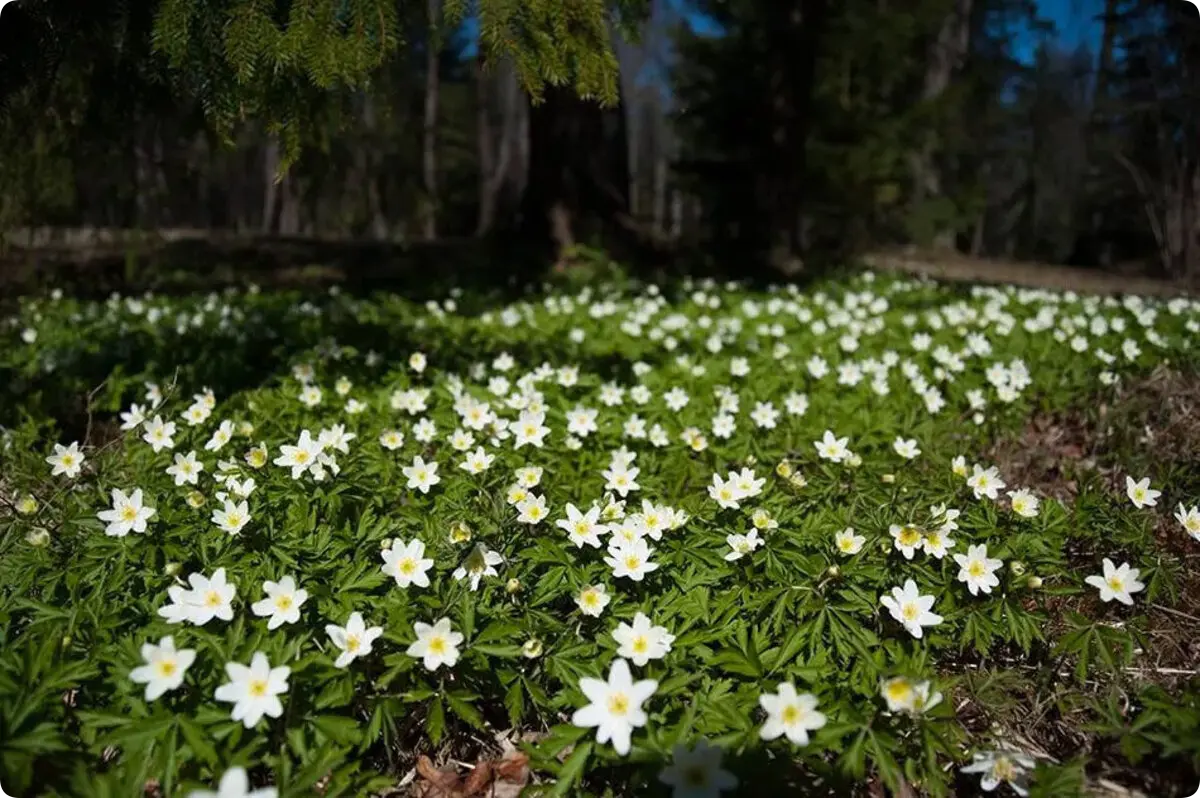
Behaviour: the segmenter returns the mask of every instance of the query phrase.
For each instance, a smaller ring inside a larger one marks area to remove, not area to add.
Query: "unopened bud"
[[[516,578],[510,578],[507,582],[505,588],[507,593],[511,594],[515,594],[520,591],[522,586],[520,580]]]
[[[535,637],[525,642],[522,648],[522,652],[524,657],[531,659],[539,657],[543,652],[543,645],[541,641]]]
[[[1025,575],[1026,567],[1024,563],[1020,561],[1013,561],[1008,565],[1014,575],[1019,576]]]
[[[1041,588],[1043,584],[1043,580],[1039,577],[1035,575],[1032,575],[1027,578],[1026,585],[1029,589],[1037,589]]]
[[[50,537],[49,533],[46,529],[38,527],[29,532],[25,540],[32,546],[40,548],[48,544]]]

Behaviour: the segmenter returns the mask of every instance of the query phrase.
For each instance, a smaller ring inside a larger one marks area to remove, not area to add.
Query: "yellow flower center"
[[[268,685],[266,681],[258,679],[255,679],[250,682],[247,689],[248,694],[254,698],[262,698],[266,696],[268,691]]]
[[[797,724],[802,718],[804,714],[802,710],[797,705],[791,704],[784,707],[781,714],[781,718],[784,724],[789,726]]]
[[[221,603],[221,596],[216,590],[210,590],[206,595],[205,602],[208,607],[219,607]]]
[[[921,536],[920,531],[913,527],[903,527],[899,533],[898,540],[902,546],[914,546],[920,542]]]
[[[894,702],[901,703],[908,701],[912,692],[911,687],[906,680],[897,680],[890,683],[886,688],[888,697]]]
[[[691,787],[698,788],[707,786],[709,782],[707,772],[703,766],[699,765],[694,765],[685,769],[681,775],[684,785]]]
[[[920,613],[918,606],[914,603],[907,603],[902,606],[901,613],[905,621],[913,621],[917,619]]]
[[[978,578],[983,576],[985,572],[984,564],[980,561],[976,560],[971,562],[968,566],[968,571],[969,575],[975,578]]]
[[[345,650],[352,653],[357,652],[361,644],[360,638],[356,635],[347,635],[345,643]]]
[[[613,693],[608,699],[607,707],[611,715],[618,716],[623,716],[629,713],[630,707],[630,699],[623,693]]]
[[[401,574],[410,575],[416,570],[416,562],[411,558],[403,558],[398,565],[398,570]]]
[[[642,654],[647,653],[649,646],[648,641],[645,636],[637,636],[632,642],[632,648],[635,653]]]
[[[624,562],[627,569],[631,570],[635,570],[641,566],[641,559],[635,555],[627,555]]]
[[[295,454],[294,458],[297,463],[303,463],[307,461],[309,456],[307,452],[303,450],[298,450]]]
[[[436,655],[444,655],[448,648],[447,641],[441,635],[430,638],[428,645],[428,651]]]
[[[130,505],[125,505],[121,511],[121,519],[129,523],[137,519],[137,510]]]
[[[293,604],[293,598],[289,595],[281,595],[276,600],[276,606],[281,611],[286,611],[292,608]]]
[[[1107,579],[1107,583],[1111,590],[1119,592],[1123,589],[1123,581],[1118,577],[1112,576]]]
[[[167,678],[173,676],[177,670],[177,663],[173,660],[160,660],[157,664],[157,668],[160,678]]]

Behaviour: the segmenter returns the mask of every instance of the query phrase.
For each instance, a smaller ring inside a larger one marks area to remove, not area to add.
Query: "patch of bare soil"
[[[1078,479],[1088,473],[1099,476],[1114,490],[1124,491],[1125,469],[1131,463],[1149,463],[1157,473],[1173,472],[1189,483],[1200,479],[1200,374],[1185,374],[1163,366],[1144,378],[1118,386],[1114,394],[1099,401],[1060,411],[1034,414],[1019,435],[997,441],[988,456],[1013,483],[1027,486],[1044,495],[1063,500],[1072,498],[1078,491]],[[1189,485],[1172,484],[1173,492],[1185,491]]]
[[[955,282],[1007,283],[1028,287],[1091,294],[1132,294],[1148,296],[1164,296],[1195,295],[1200,289],[1197,284],[1172,281],[1110,271],[1069,266],[973,257],[957,252],[940,252],[922,251],[912,247],[868,254],[862,260],[872,268]]]
[[[1177,573],[1178,601],[1166,596],[1144,602],[1145,622],[1139,622],[1142,644],[1129,668],[1116,675],[1091,675],[1082,692],[1102,701],[1116,690],[1130,719],[1138,712],[1133,700],[1140,688],[1152,683],[1174,695],[1200,678],[1200,545],[1182,532],[1166,499],[1200,498],[1200,375],[1161,367],[1146,377],[1125,383],[1101,400],[1060,411],[1035,414],[1018,434],[995,442],[988,455],[1008,481],[1071,504],[1084,484],[1099,486],[1123,502],[1127,474],[1151,476],[1155,486],[1168,488],[1155,513],[1154,533],[1163,563]],[[1072,679],[1070,662],[1056,661],[1039,666],[1004,662],[1008,674],[999,685],[983,684],[997,693],[993,702],[978,693],[983,672],[969,670],[955,703],[967,728],[981,733],[995,727],[1027,751],[1061,761],[1080,755],[1088,757],[1089,796],[1184,796],[1194,788],[1194,782],[1181,793],[1178,784],[1194,774],[1178,758],[1161,766],[1131,768],[1113,741],[1098,737],[1087,726],[1094,719],[1075,691],[1060,690],[1059,683]],[[1044,608],[1050,618],[1048,637],[1058,638],[1062,621],[1070,611],[1097,618],[1106,612],[1094,594],[1052,597]],[[1094,552],[1081,550],[1079,567],[1094,567]],[[1062,700],[1073,692],[1073,703]]]

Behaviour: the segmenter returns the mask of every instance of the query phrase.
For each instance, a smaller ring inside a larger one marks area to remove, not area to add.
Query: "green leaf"
[[[218,755],[205,730],[186,716],[180,715],[177,719],[179,727],[185,742],[200,759],[211,765],[216,765],[218,761]]]
[[[438,745],[442,738],[445,728],[445,718],[443,702],[440,696],[434,698],[431,702],[428,709],[426,717],[426,730],[433,744]]]
[[[470,703],[466,700],[453,693],[448,693],[444,696],[452,712],[470,725],[481,729],[485,726],[482,714]]]
[[[572,787],[582,774],[593,749],[593,743],[589,742],[578,746],[563,764],[558,773],[558,778],[550,792],[550,796],[564,796],[569,795]]]
[[[361,738],[361,729],[357,721],[348,717],[337,715],[320,715],[309,718],[317,730],[336,743],[343,745],[355,745]]]

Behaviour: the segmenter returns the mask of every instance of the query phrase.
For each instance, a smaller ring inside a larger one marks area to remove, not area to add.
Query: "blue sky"
[[[1040,16],[1054,24],[1056,28],[1053,38],[1057,39],[1058,44],[1065,49],[1073,49],[1082,43],[1089,43],[1095,48],[1098,44],[1101,34],[1101,24],[1096,18],[1103,10],[1103,0],[1036,0]],[[1023,60],[1030,61],[1037,45],[1037,35],[1029,32],[1018,37],[1016,43],[1016,55]]]

